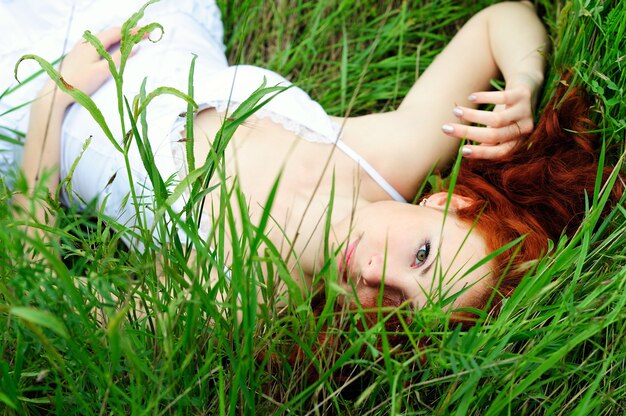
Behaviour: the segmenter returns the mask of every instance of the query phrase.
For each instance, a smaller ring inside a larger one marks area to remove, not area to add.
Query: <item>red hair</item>
[[[586,195],[593,196],[599,167],[597,154],[601,144],[597,134],[592,132],[595,127],[589,117],[590,107],[588,97],[581,87],[570,88],[564,80],[559,84],[555,94],[545,109],[532,134],[524,140],[506,157],[496,160],[465,159],[461,165],[453,193],[469,198],[472,202],[456,212],[458,218],[474,225],[485,239],[489,249],[494,251],[521,237],[522,242],[503,252],[494,259],[495,266],[490,285],[495,290],[494,301],[489,304],[494,292],[491,288],[475,298],[475,304],[466,306],[498,312],[500,300],[513,292],[526,272],[525,264],[546,254],[549,240],[558,241],[563,232],[570,237],[581,224],[586,212]],[[361,288],[357,293],[361,305],[366,312],[363,320],[356,323],[357,330],[372,325],[378,320],[379,293],[377,288]],[[319,333],[318,350],[312,350],[333,360],[341,354],[342,336],[330,335],[327,326]],[[390,346],[406,344],[399,318],[386,314],[385,328],[391,335],[388,340]],[[392,288],[386,288],[381,299],[383,307],[399,307],[404,301],[403,295]],[[464,312],[453,312],[451,322],[467,326],[474,324],[475,316]],[[303,351],[297,346],[287,358],[288,363],[306,362]],[[347,366],[339,369],[332,377],[337,381],[343,381],[349,377],[353,367]],[[319,316],[325,305],[324,295],[319,295],[313,303],[314,315]],[[315,380],[320,375],[310,362],[304,369],[309,380]],[[611,191],[612,201],[619,199],[623,191],[623,185],[618,181]],[[607,180],[612,168],[606,167],[600,172],[603,182]],[[419,348],[428,343],[428,339],[419,339]],[[341,313],[342,308],[335,304],[335,311]]]
[[[522,236],[523,242],[505,251],[496,258],[492,283],[496,291],[495,302],[488,306],[492,310],[497,310],[500,299],[512,293],[525,273],[525,263],[539,258],[547,252],[549,239],[556,242],[564,232],[570,237],[579,227],[586,213],[586,195],[592,198],[598,173],[605,182],[612,171],[607,166],[599,174],[598,153],[602,141],[594,131],[595,125],[589,118],[590,106],[587,94],[579,87],[569,88],[567,81],[561,81],[554,96],[546,107],[533,132],[526,140],[522,140],[510,154],[498,160],[467,159],[461,165],[453,193],[472,199],[470,205],[457,211],[457,215],[463,220],[474,224],[477,218],[476,228],[485,239],[489,249],[496,250]],[[623,186],[618,181],[611,191],[612,200],[616,201],[623,193]],[[485,308],[492,294],[489,290],[474,307]]]

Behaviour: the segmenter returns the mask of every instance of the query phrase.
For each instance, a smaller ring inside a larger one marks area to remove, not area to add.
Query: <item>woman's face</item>
[[[490,262],[475,268],[476,264],[487,256],[488,252],[484,239],[471,226],[459,221],[452,212],[445,213],[445,203],[429,203],[426,207],[390,201],[376,202],[356,211],[352,220],[347,219],[333,226],[337,247],[341,246],[337,259],[340,281],[350,292],[353,285],[358,293],[360,288],[392,288],[399,292],[416,307],[421,308],[430,301],[448,298],[467,288],[452,304],[457,307],[473,305],[472,300],[486,289],[491,269]]]

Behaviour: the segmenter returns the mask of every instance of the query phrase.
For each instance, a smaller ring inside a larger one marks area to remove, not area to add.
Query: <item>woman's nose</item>
[[[372,256],[361,270],[361,274],[365,284],[371,287],[378,287],[383,285],[383,281],[385,286],[396,286],[395,278],[394,278],[390,264],[389,258],[386,258],[381,255],[377,254]]]

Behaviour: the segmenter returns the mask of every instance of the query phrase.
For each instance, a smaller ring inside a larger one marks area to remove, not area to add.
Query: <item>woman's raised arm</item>
[[[505,2],[486,8],[467,22],[416,82],[396,111],[359,117],[347,120],[343,135],[353,142],[364,141],[373,151],[361,147],[364,155],[372,155],[374,166],[408,199],[413,197],[421,182],[433,166],[446,167],[456,155],[460,137],[485,143],[479,146],[468,146],[465,155],[471,157],[497,157],[511,147],[511,142],[532,129],[532,99],[543,82],[544,53],[547,43],[546,31],[529,2]],[[490,80],[500,75],[506,80],[506,89],[502,92],[488,92]],[[496,111],[476,111],[476,106],[481,103],[501,104]],[[480,122],[488,127],[467,127],[462,122]]]
[[[519,137],[530,133],[534,127],[533,110],[536,103],[537,93],[543,82],[547,37],[544,28],[535,15],[532,4],[526,1],[519,3],[501,3],[485,10],[484,17],[492,56],[505,81],[505,91],[474,92],[467,98],[474,104],[496,104],[494,111],[480,111],[470,107],[456,106],[452,112],[463,121],[485,125],[486,127],[472,127],[457,123],[449,123],[442,127],[443,131],[457,138],[465,138],[479,142],[482,146],[468,145],[463,148],[463,156],[479,158],[494,158],[502,156],[511,150]]]

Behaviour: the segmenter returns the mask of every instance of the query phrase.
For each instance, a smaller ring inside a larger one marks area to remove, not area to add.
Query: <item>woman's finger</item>
[[[508,100],[508,95],[506,91],[484,91],[482,92],[476,92],[471,94],[468,98],[470,102],[478,104],[508,104],[510,100]]]
[[[499,104],[495,106],[492,111],[495,112],[500,112],[505,110],[506,109],[506,105],[502,104]]]
[[[524,118],[523,112],[517,108],[513,108],[503,111],[498,112],[494,111],[477,110],[472,108],[458,106],[453,109],[453,114],[462,120],[469,123],[475,123],[497,128],[506,126]]]
[[[510,124],[506,126],[497,128],[487,127],[479,127],[471,126],[455,123],[450,123],[442,125],[442,131],[447,135],[461,139],[466,139],[485,144],[494,145],[516,139],[532,131],[532,121],[527,120]]]
[[[530,105],[532,102],[532,91],[527,88],[514,88],[510,89],[507,89],[503,91],[485,91],[472,93],[468,98],[469,101],[478,104],[494,104],[498,105],[505,104],[510,105],[517,103],[525,102]]]
[[[121,50],[118,49],[112,53],[111,54],[111,58],[117,68],[119,68],[119,65],[121,61],[122,53],[121,55]]]
[[[121,27],[112,27],[101,32],[97,36],[102,43],[106,50],[113,45],[121,41]]]
[[[467,158],[476,159],[495,159],[503,157],[507,155],[516,145],[518,141],[510,141],[496,146],[484,145],[467,145],[463,146],[462,150],[463,157]]]
[[[111,58],[117,67],[119,68],[122,56],[122,53],[120,49],[117,50],[111,53]],[[128,58],[132,57],[137,54],[138,50],[140,49],[140,45],[135,45],[131,51]]]

